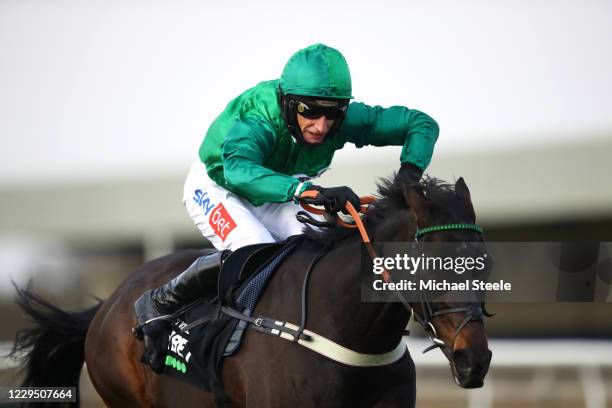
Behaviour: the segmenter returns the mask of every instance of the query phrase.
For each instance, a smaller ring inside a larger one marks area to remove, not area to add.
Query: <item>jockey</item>
[[[294,199],[306,190],[317,190],[333,212],[342,210],[348,201],[359,209],[359,196],[348,186],[324,187],[313,184],[310,180],[318,176],[328,168],[335,152],[349,142],[360,148],[367,145],[381,146],[402,145],[400,172],[418,181],[430,161],[439,130],[436,122],[425,113],[399,106],[385,108],[353,102],[350,71],[343,55],[337,50],[322,44],[316,44],[296,52],[286,64],[280,79],[262,82],[233,99],[211,125],[199,150],[199,160],[192,164],[185,182],[183,203],[200,232],[220,251],[200,258],[185,271],[163,286],[146,292],[135,302],[135,312],[145,340],[145,351],[149,348],[147,335],[156,330],[149,322],[174,311],[216,286],[217,274],[225,254],[247,245],[279,241],[302,232],[302,226],[294,216],[301,209]],[[161,357],[148,355],[149,362]]]

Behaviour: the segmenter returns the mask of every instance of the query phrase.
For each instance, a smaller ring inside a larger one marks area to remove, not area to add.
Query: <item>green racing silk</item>
[[[367,145],[380,146],[403,146],[399,161],[412,163],[424,170],[430,162],[439,131],[437,123],[425,113],[399,106],[385,108],[354,102],[350,104],[344,121],[336,134],[317,145],[298,144],[290,134],[282,117],[278,91],[279,80],[260,82],[230,102],[225,109],[212,123],[199,150],[200,159],[205,164],[209,177],[221,186],[246,199],[255,206],[270,202],[285,202],[291,200],[295,194],[307,189],[309,184],[305,183],[299,192],[294,191],[303,179],[317,176],[329,166],[336,150],[341,149],[348,141],[360,148]]]

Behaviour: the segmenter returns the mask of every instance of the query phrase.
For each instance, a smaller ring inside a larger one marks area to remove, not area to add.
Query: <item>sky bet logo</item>
[[[213,229],[218,236],[224,241],[229,234],[236,226],[236,224],[229,214],[221,202],[212,212],[209,218],[209,224]]]
[[[204,210],[204,214],[207,215],[214,208],[215,204],[211,201],[209,197],[206,197],[207,193],[202,191],[198,189],[194,191],[194,194],[193,198],[194,202]]]
[[[217,206],[207,195],[207,193],[198,189],[194,191],[193,201],[204,210],[204,215],[209,215],[208,220],[216,235],[220,237],[223,242],[229,234],[237,225],[221,202]]]

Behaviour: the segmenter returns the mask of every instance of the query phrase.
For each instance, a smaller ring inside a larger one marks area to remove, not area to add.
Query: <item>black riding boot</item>
[[[229,251],[220,251],[201,256],[183,272],[161,287],[146,291],[134,304],[134,311],[138,321],[137,326],[133,330],[134,334],[138,339],[143,341],[145,350],[142,358],[143,362],[148,363],[155,372],[161,373],[163,369],[164,343],[168,341],[159,336],[161,330],[169,324],[162,318],[172,313],[200,296],[214,293],[217,287],[218,276],[222,262],[227,255]]]

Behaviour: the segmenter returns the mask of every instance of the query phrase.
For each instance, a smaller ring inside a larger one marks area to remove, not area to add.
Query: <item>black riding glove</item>
[[[401,164],[400,170],[398,172],[397,176],[401,177],[407,180],[411,183],[414,184],[419,182],[421,178],[423,171],[422,169],[413,163],[406,162]]]
[[[350,202],[354,207],[358,211],[361,205],[359,196],[350,188],[346,186],[326,188],[320,186],[312,185],[311,184],[310,189],[318,191],[320,194],[328,203],[324,205],[328,211],[333,212],[343,211],[344,213],[348,212],[344,210],[346,202]]]

